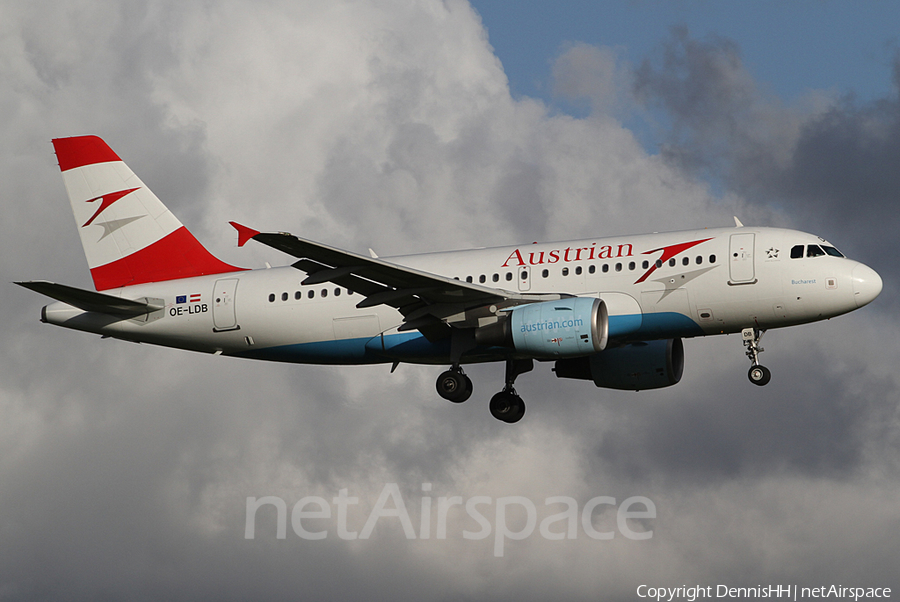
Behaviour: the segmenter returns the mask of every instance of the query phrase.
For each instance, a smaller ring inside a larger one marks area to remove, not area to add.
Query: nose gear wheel
[[[759,364],[758,355],[765,350],[759,346],[759,342],[766,330],[754,328],[746,328],[742,330],[743,345],[747,348],[746,353],[752,364],[748,374],[749,381],[759,386],[765,386],[771,379],[771,370]]]

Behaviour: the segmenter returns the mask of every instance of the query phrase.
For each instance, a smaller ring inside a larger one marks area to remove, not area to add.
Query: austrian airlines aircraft
[[[533,360],[554,362],[556,377],[591,380],[597,387],[634,390],[661,388],[678,383],[685,365],[681,338],[740,332],[751,364],[749,379],[756,385],[766,385],[771,371],[759,364],[760,339],[765,330],[823,320],[849,312],[872,302],[883,288],[877,272],[844,256],[824,239],[795,230],[742,227],[709,229],[382,258],[357,254],[283,233],[262,233],[234,222],[240,247],[252,239],[296,257],[294,264],[278,268],[246,270],[226,264],[211,255],[101,138],[87,136],[52,140],[97,292],[39,280],[17,283],[59,301],[42,308],[41,321],[108,337],[229,356],[296,363],[336,364],[413,363],[451,366],[437,378],[437,392],[452,403],[466,401],[473,391],[462,364],[505,360],[505,387],[490,400],[491,414],[509,424],[522,418],[526,407],[513,386],[517,376],[533,369]]]

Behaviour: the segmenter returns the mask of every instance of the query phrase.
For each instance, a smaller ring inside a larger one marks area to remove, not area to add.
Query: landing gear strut
[[[436,388],[439,395],[445,399],[455,403],[461,403],[467,400],[471,395],[473,390],[473,386],[472,382],[459,365],[453,365],[451,369],[444,372],[438,377],[436,384]]]
[[[492,397],[489,407],[492,415],[499,420],[509,423],[515,423],[523,417],[525,412],[525,404],[515,391],[514,382],[517,376],[533,369],[533,360],[529,359],[523,360],[508,359],[506,363],[506,383],[504,389]]]
[[[771,373],[769,369],[759,364],[758,355],[765,350],[759,346],[759,342],[765,331],[760,329],[752,328],[746,328],[742,330],[743,345],[747,348],[746,354],[751,361],[752,365],[748,373],[749,380],[754,384],[760,386],[766,385],[771,380]]]

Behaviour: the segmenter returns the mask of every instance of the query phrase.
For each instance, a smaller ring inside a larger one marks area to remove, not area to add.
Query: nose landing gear
[[[759,364],[758,355],[765,350],[759,346],[759,342],[765,331],[754,328],[746,328],[742,330],[743,345],[747,348],[746,354],[751,361],[752,365],[748,373],[749,380],[754,384],[760,386],[766,385],[771,380],[771,371],[767,368]]]

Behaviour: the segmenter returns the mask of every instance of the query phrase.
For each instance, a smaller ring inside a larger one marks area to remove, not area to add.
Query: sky
[[[346,599],[352,596],[396,600],[635,600],[638,587],[798,585],[899,588],[895,562],[900,553],[897,275],[895,252],[900,165],[900,51],[895,31],[900,9],[882,2],[646,2],[570,3],[429,1],[74,2],[0,2],[0,187],[3,281],[0,291],[0,599]],[[229,219],[263,230],[285,230],[353,251],[392,254],[728,225],[737,214],[746,225],[796,228],[822,235],[848,255],[877,269],[886,284],[880,298],[861,310],[830,321],[766,333],[762,360],[774,373],[764,389],[749,384],[741,340],[735,336],[685,340],[685,376],[675,387],[642,393],[601,390],[585,382],[557,380],[544,363],[516,381],[529,411],[518,425],[492,420],[486,402],[503,384],[501,365],[472,366],[475,393],[465,404],[447,404],[433,390],[439,367],[330,367],[274,365],[107,340],[38,323],[43,299],[11,282],[39,278],[86,288],[91,284],[49,140],[81,134],[101,135],[211,251],[228,263],[254,268],[291,260],[259,244],[238,248]],[[560,520],[525,537],[532,503],[538,526],[566,508],[550,499],[571,499],[578,512],[594,503],[593,522]],[[247,500],[268,497],[286,503],[286,536],[279,539],[274,505],[259,509],[248,539]],[[366,538],[342,539],[337,499],[349,498],[345,528],[362,535],[371,513],[383,512]],[[447,510],[444,539],[438,536],[438,505],[456,495],[464,504]],[[408,510],[416,540],[393,510],[400,499]],[[331,504],[329,518],[302,518],[318,509],[314,497]],[[327,533],[317,540],[301,538],[296,524]],[[489,531],[461,507],[479,505]]]

